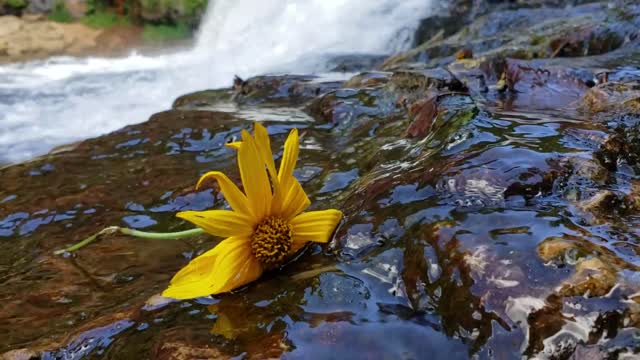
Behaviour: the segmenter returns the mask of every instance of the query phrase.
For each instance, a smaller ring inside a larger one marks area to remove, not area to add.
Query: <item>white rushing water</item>
[[[177,53],[157,56],[132,55],[118,59],[60,57],[36,62],[0,66],[0,163],[21,161],[47,152],[55,146],[107,133],[129,124],[144,122],[152,114],[169,108],[174,98],[192,91],[230,86],[234,74],[244,77],[265,73],[316,73],[326,71],[327,54],[388,54],[410,46],[414,29],[429,10],[427,0],[212,0],[193,49]]]

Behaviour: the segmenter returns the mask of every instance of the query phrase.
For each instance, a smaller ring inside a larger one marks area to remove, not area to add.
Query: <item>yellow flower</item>
[[[215,247],[194,259],[176,274],[162,295],[169,298],[186,299],[227,292],[256,280],[264,271],[278,267],[310,241],[321,243],[328,242],[342,216],[341,212],[335,209],[303,212],[310,204],[308,197],[293,174],[299,151],[298,129],[293,129],[286,140],[280,168],[276,171],[268,135],[265,127],[255,123],[255,139],[246,131],[242,130],[242,141],[230,144],[238,153],[238,162],[244,193],[223,173],[215,171],[204,174],[199,181],[197,187],[206,179],[213,178],[218,182],[221,191],[233,211],[225,210],[192,211],[180,212],[177,216],[193,223],[212,235],[226,238]]]

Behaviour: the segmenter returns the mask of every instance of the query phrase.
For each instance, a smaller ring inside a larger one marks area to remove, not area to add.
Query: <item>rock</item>
[[[394,114],[400,113],[400,108],[396,106],[396,101],[397,95],[394,93],[389,93],[388,89],[379,86],[377,87],[356,89],[346,88],[331,91],[312,100],[310,104],[306,106],[305,111],[318,121],[337,125],[339,129],[344,130],[348,129],[351,131],[361,127],[366,127],[377,120],[385,118]]]
[[[633,47],[631,40],[638,36],[639,11],[629,2],[623,3],[617,11],[611,11],[604,2],[569,7],[559,2],[550,2],[555,8],[539,6],[548,2],[538,2],[532,6],[523,6],[524,2],[512,2],[471,8],[468,1],[460,0],[451,3],[460,5],[460,12],[452,11],[455,26],[466,26],[454,33],[446,27],[435,27],[425,19],[425,37],[415,35],[419,45],[415,48],[387,59],[381,69],[390,70],[402,64],[422,63],[429,67],[448,65],[457,58],[456,51],[470,51],[477,58],[484,56],[490,57],[513,58],[527,60],[539,58],[550,58],[605,54],[626,47]]]
[[[559,292],[562,296],[583,296],[587,297],[602,296],[606,295],[609,291],[616,284],[617,278],[617,271],[610,265],[605,263],[598,258],[593,258],[581,261],[577,264],[575,273],[571,278],[561,285]]]
[[[174,100],[172,107],[174,109],[184,109],[184,110],[200,108],[209,108],[219,103],[229,101],[232,96],[232,91],[225,89],[219,90],[205,90],[192,93],[181,96]]]
[[[86,54],[87,50],[99,48],[97,46],[104,47],[106,50],[108,45],[98,41],[98,39],[102,33],[101,31],[88,28],[82,24],[75,23],[71,24],[66,24],[62,25],[62,30],[65,35],[65,42],[68,44],[64,50],[65,53],[72,55],[82,55]]]
[[[632,211],[636,212],[640,211],[640,181],[635,181],[632,183],[632,187],[630,192],[625,198],[625,200],[629,207]]]
[[[42,14],[32,14],[28,13],[30,14],[23,14],[21,18],[23,21],[28,22],[35,22],[42,21],[46,20],[44,15]]]
[[[335,56],[328,61],[327,65],[330,69],[330,71],[341,72],[345,72],[366,71],[380,66],[387,57],[386,55],[372,55],[358,54],[350,55],[341,55]]]
[[[315,76],[283,75],[281,76],[260,76],[249,79],[245,81],[239,78],[236,79],[232,99],[239,104],[255,105],[264,103],[281,104],[298,105],[328,92],[339,87],[343,83],[339,82],[323,82],[315,81]]]
[[[538,245],[537,250],[539,256],[545,263],[559,259],[561,263],[573,262],[578,256],[576,242],[570,239],[555,237],[551,237],[546,239]]]
[[[414,41],[417,46],[431,39],[441,30],[444,36],[448,36],[456,32],[469,21],[469,16],[473,9],[473,1],[467,0],[452,0],[454,1],[440,2],[436,3],[427,18],[421,20],[415,32]]]
[[[12,350],[7,352],[0,355],[0,360],[30,360],[39,359],[41,355],[30,349],[24,348],[22,349]]]
[[[447,70],[442,68],[436,68],[434,69],[401,69],[394,71],[392,76],[388,85],[391,91],[404,93],[408,92],[421,94],[428,89],[456,91],[466,91],[465,86]]]
[[[432,42],[391,59],[386,72],[373,69],[376,58],[343,57],[330,65],[337,70],[367,69],[345,82],[324,82],[313,76],[287,75],[234,79],[233,88],[201,91],[177,97],[171,110],[155,114],[147,121],[80,143],[65,151],[0,169],[0,221],[0,237],[8,238],[0,263],[1,288],[0,329],[12,335],[6,348],[50,349],[43,357],[61,357],[85,351],[90,356],[174,359],[243,357],[248,358],[311,357],[340,348],[342,357],[420,358],[420,354],[452,344],[451,358],[563,358],[617,354],[631,341],[630,327],[639,324],[637,216],[629,216],[623,207],[640,211],[637,159],[640,153],[638,119],[626,107],[604,106],[598,117],[577,108],[588,92],[609,91],[612,104],[633,100],[633,83],[639,81],[636,40],[600,46],[588,42],[613,30],[626,4],[611,9],[604,3],[558,9],[522,8],[524,1],[454,2],[474,5],[464,11],[471,26],[449,37],[449,30],[432,29]],[[274,152],[280,158],[288,130],[295,125],[303,134],[296,175],[313,201],[312,209],[339,208],[346,217],[329,245],[310,244],[299,257],[247,287],[219,296],[174,302],[156,295],[186,262],[214,246],[208,235],[172,243],[131,241],[125,236],[107,237],[68,258],[54,257],[51,252],[111,224],[127,223],[133,216],[153,219],[159,232],[187,226],[174,216],[177,211],[224,208],[226,204],[214,185],[195,190],[194,183],[206,171],[221,170],[240,183],[235,150],[224,147],[256,118],[268,127]],[[308,112],[316,121],[292,117],[292,110]],[[486,15],[486,7],[499,7],[502,12]],[[619,95],[607,83],[625,85]],[[589,215],[599,219],[598,226],[589,226]],[[533,0],[531,6],[561,2]],[[581,52],[606,54],[572,58]],[[387,337],[390,327],[403,336]],[[627,21],[637,23],[636,13],[630,12]],[[285,122],[269,120],[274,112]],[[60,51],[67,52],[79,38]]]
[[[403,53],[397,54],[386,59],[382,64],[380,68],[384,70],[393,70],[396,66],[410,62],[417,58],[423,52],[442,41],[444,38],[444,32],[445,31],[441,30],[427,41],[414,48]]]
[[[598,160],[603,167],[610,171],[616,171],[618,165],[618,161],[625,158],[626,156],[631,150],[623,135],[619,134],[613,134],[606,139],[601,145],[599,149],[594,154],[594,158]]]
[[[230,359],[233,357],[225,355],[215,348],[205,346],[195,347],[186,342],[167,341],[161,344],[154,354],[153,358],[161,360],[180,360],[203,359]]]
[[[11,61],[17,61],[63,54],[80,55],[98,48],[97,40],[103,31],[90,28],[80,23],[65,24],[42,20],[37,20],[32,17],[22,19],[11,16],[0,17],[0,62]]]
[[[358,88],[375,87],[383,85],[387,83],[392,74],[393,73],[388,72],[370,71],[365,71],[367,72],[362,72],[354,76],[343,84],[343,88]]]
[[[584,211],[589,212],[595,215],[610,216],[616,212],[622,203],[621,199],[617,194],[612,191],[608,190],[602,190],[590,198],[581,202],[578,206]]]
[[[580,109],[585,112],[594,114],[601,113],[615,113],[640,115],[640,82],[630,82],[626,83],[614,82],[607,82],[598,85],[589,90],[580,101]]]
[[[55,6],[58,2],[58,0],[29,0],[29,5],[27,8],[27,13],[38,14],[45,14],[51,12]]]
[[[0,19],[0,38],[4,38],[12,34],[17,33],[21,29],[22,25],[22,21],[20,18],[13,16],[2,16]]]
[[[428,98],[417,101],[413,103],[407,108],[408,114],[412,120],[412,121],[407,130],[406,135],[413,138],[418,137],[422,138],[426,136],[430,130],[434,120],[438,114],[437,101],[437,97],[433,96]]]

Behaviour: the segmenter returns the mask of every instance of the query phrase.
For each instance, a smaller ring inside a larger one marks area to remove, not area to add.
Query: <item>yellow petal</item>
[[[228,280],[220,277],[220,270],[216,267],[216,263],[221,259],[236,255],[243,255],[242,249],[250,249],[250,240],[246,237],[230,237],[217,245],[217,246],[192,260],[189,264],[179,271],[173,278],[168,289],[163,292],[162,296],[178,299],[187,299],[214,294],[217,289]]]
[[[199,180],[196,186],[197,190],[205,179],[211,178],[215,179],[220,187],[220,189],[228,203],[234,211],[247,215],[251,214],[247,198],[227,176],[221,172],[217,171],[212,171],[204,174]]]
[[[270,182],[269,182],[264,162],[257,149],[254,139],[244,129],[242,132],[243,143],[238,152],[238,160],[243,186],[249,202],[249,205],[255,217],[258,221],[262,220],[268,213],[271,207],[272,196]]]
[[[201,228],[210,234],[221,237],[238,236],[247,236],[252,233],[255,223],[255,219],[237,212],[225,210],[208,210],[206,211],[187,211],[176,214],[176,216],[192,223]]]
[[[220,275],[220,285],[215,291],[216,294],[230,291],[247,284],[259,278],[263,272],[263,268],[257,259],[253,255],[250,246],[243,249],[243,252],[236,258],[231,258],[227,257],[222,259],[216,263],[216,268],[223,269]]]
[[[295,217],[290,223],[293,228],[293,243],[311,241],[323,243],[328,242],[343,214],[339,210],[329,209],[330,210],[314,211],[303,213]]]
[[[283,194],[281,194],[279,180],[277,174],[269,137],[267,129],[256,121],[255,126],[255,140],[256,146],[266,166],[274,189],[273,194],[274,194],[271,206],[272,213],[279,213],[282,203]]]
[[[217,246],[216,246],[195,258],[186,266],[179,271],[173,278],[171,282],[184,283],[188,282],[206,275],[210,275],[212,269],[216,261],[216,257],[227,253],[239,243],[249,243],[251,238],[245,237],[230,237],[220,242]]]
[[[297,161],[299,149],[299,143],[298,130],[296,129],[292,129],[285,143],[283,156],[280,165],[278,176],[282,190],[286,195],[289,191],[289,187],[292,186],[291,182],[293,179],[293,172]]]
[[[234,142],[226,143],[225,146],[229,148],[237,150],[240,149],[242,142],[240,141],[236,141]]]
[[[310,205],[310,201],[301,185],[297,179],[293,178],[291,185],[288,193],[282,202],[281,208],[282,210],[280,211],[281,217],[288,221],[306,209]]]
[[[272,180],[277,181],[277,175],[275,165],[273,158],[270,141],[267,129],[256,121],[255,126],[255,142],[258,149],[263,159],[269,173],[272,178]]]

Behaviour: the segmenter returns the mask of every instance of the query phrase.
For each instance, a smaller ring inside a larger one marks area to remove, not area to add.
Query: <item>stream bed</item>
[[[68,359],[314,358],[333,359],[515,359],[633,359],[640,353],[640,51],[638,44],[640,6],[624,1],[614,8],[603,2],[548,12],[545,8],[499,10],[477,19],[464,30],[373,65],[360,56],[347,81],[304,75],[263,75],[237,81],[233,88],[198,91],[177,98],[169,110],[154,114],[148,121],[64,147],[46,155],[0,169],[0,301],[0,353],[19,358]],[[258,119],[268,128],[277,159],[290,128],[299,128],[302,138],[296,174],[312,201],[312,209],[338,208],[345,216],[329,246],[309,245],[293,262],[232,293],[177,302],[159,296],[177,270],[221,240],[205,235],[175,241],[156,241],[109,235],[73,254],[58,256],[52,253],[111,225],[163,232],[185,230],[193,226],[173,216],[177,211],[222,208],[225,201],[212,183],[195,190],[196,180],[206,171],[219,170],[240,181],[234,151],[223,146]]]

